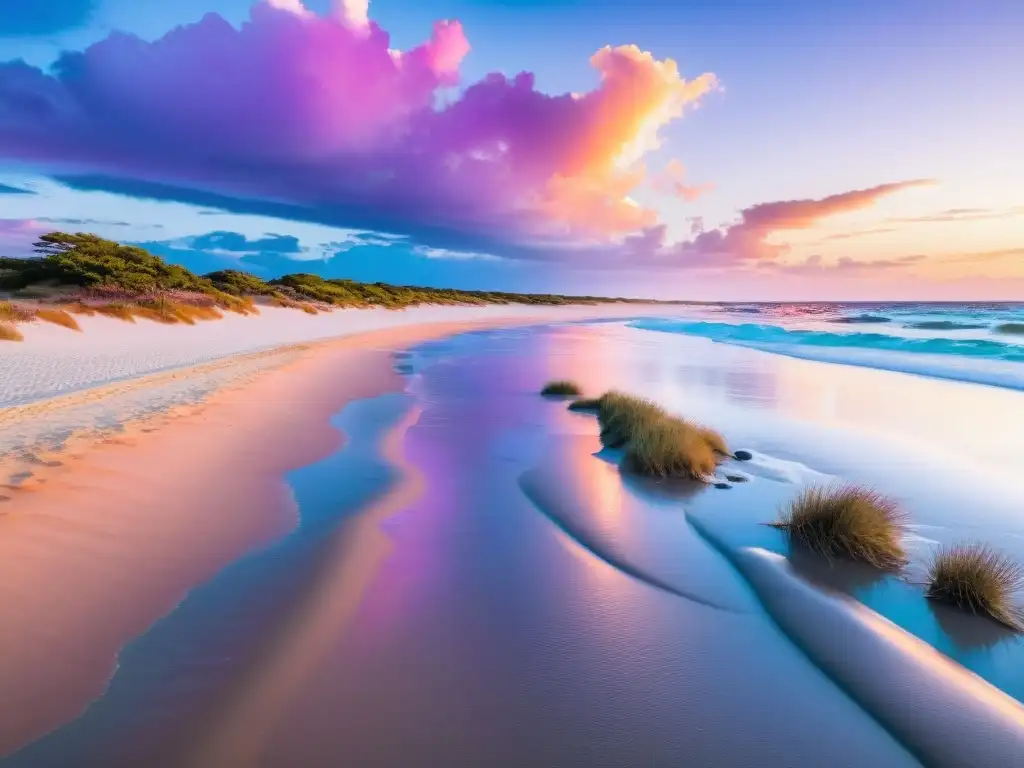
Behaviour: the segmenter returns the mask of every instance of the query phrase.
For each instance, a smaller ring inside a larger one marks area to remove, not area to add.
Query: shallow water
[[[795,359],[679,334],[652,333],[617,322],[473,333],[422,345],[395,362],[409,380],[409,394],[353,403],[334,422],[353,438],[338,454],[290,476],[303,522],[291,536],[225,570],[124,651],[111,688],[83,716],[1,764],[16,766],[64,766],[603,765],[898,766],[919,763],[778,629],[748,584],[690,523],[696,518],[729,547],[755,546],[790,555],[784,537],[764,524],[803,484],[841,479],[868,483],[899,498],[915,520],[912,576],[935,545],[970,536],[994,543],[1024,560],[1024,393]],[[595,419],[535,393],[551,378],[573,378],[594,394],[613,387],[642,394],[723,431],[734,449],[750,449],[755,459],[722,469],[749,478],[726,489],[645,483],[623,477],[609,455],[600,454]],[[913,583],[792,553],[798,574],[824,588],[851,594],[1017,698],[1024,698],[1024,643],[980,619],[930,607]],[[354,554],[339,547],[339,530],[398,479],[378,455],[379,438],[412,408],[420,414],[403,441],[406,460],[423,475],[425,490],[415,502],[380,525],[388,546],[363,587],[354,616],[325,622],[340,601],[339,568]]]
[[[641,319],[633,323],[634,328],[693,336],[799,358],[896,371],[1024,390],[1024,304],[1005,303],[1001,304],[835,304],[727,305],[684,313],[685,317]]]

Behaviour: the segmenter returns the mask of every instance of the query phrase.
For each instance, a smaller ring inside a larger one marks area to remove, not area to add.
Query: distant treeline
[[[239,301],[262,297],[281,305],[313,303],[338,307],[374,307],[399,308],[423,304],[503,304],[556,305],[638,301],[618,298],[464,290],[392,285],[384,283],[363,283],[347,279],[328,279],[309,273],[289,274],[269,281],[239,270],[222,270],[200,276],[181,266],[168,263],[142,248],[120,244],[91,234],[54,232],[43,236],[34,245],[38,258],[0,258],[0,290],[24,293],[75,291],[130,300],[136,296],[147,300],[164,293],[173,294],[178,302],[192,294],[231,310]]]

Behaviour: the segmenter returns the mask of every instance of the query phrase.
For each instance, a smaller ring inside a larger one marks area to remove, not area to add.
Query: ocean
[[[741,304],[686,307],[686,319],[640,319],[631,325],[644,330],[683,334],[805,359],[841,363],[1024,390],[1024,303],[888,303],[866,304],[791,303],[787,304]]]

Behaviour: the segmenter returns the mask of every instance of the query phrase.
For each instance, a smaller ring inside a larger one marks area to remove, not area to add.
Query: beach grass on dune
[[[24,338],[20,331],[11,323],[4,321],[0,321],[0,341],[23,341]]]
[[[582,391],[576,383],[568,380],[554,380],[548,382],[541,390],[541,395],[552,396],[578,396],[582,394]]]
[[[31,311],[10,301],[0,301],[0,322],[14,323],[31,321],[34,317],[34,313]]]
[[[569,410],[578,411],[598,411],[601,406],[601,398],[579,398],[568,405]]]
[[[905,527],[905,516],[894,501],[872,490],[851,485],[806,488],[783,512],[774,526],[787,531],[792,539],[828,557],[846,557],[886,569],[897,568],[905,563],[906,556],[900,539]]]
[[[37,256],[29,258],[0,257],[0,290],[12,292],[17,299],[35,301],[57,301],[78,306],[119,305],[99,313],[128,320],[120,305],[132,305],[132,317],[142,317],[162,323],[189,323],[214,317],[192,311],[151,305],[162,298],[186,306],[211,306],[245,315],[258,313],[255,299],[315,315],[333,308],[380,308],[395,310],[424,305],[454,305],[473,306],[496,305],[591,305],[604,302],[631,303],[636,299],[481,291],[368,283],[307,273],[286,274],[268,281],[240,270],[218,270],[201,276],[179,265],[167,262],[139,246],[126,245],[87,233],[52,232],[40,236],[34,246]],[[25,322],[31,318],[4,316],[4,309],[0,308],[0,321]],[[7,302],[9,313],[21,310]]]
[[[129,304],[122,302],[112,302],[105,304],[98,304],[90,307],[98,314],[122,320],[128,322],[134,323],[135,319],[133,309]]]
[[[957,544],[937,551],[929,565],[926,581],[926,594],[928,598],[947,603],[977,614],[987,616],[1018,631],[1024,630],[1024,616],[1015,602],[1015,594],[1024,587],[1024,567],[988,546],[981,544]]]
[[[36,311],[35,316],[40,320],[64,327],[71,330],[80,331],[81,329],[78,323],[72,315],[67,311],[63,309],[51,308],[41,308]]]

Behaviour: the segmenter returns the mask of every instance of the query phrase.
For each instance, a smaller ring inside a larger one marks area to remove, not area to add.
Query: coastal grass
[[[717,467],[716,454],[700,430],[684,420],[676,418],[664,418],[641,423],[627,442],[623,459],[623,468],[633,473],[656,478],[671,478],[704,481],[714,475]]]
[[[623,448],[643,427],[669,418],[668,414],[658,405],[652,401],[619,392],[614,390],[608,392],[601,398],[598,414],[600,429],[600,438],[604,446],[610,448]]]
[[[12,323],[0,320],[0,341],[23,341],[24,337],[14,324]]]
[[[905,515],[894,501],[872,490],[852,485],[807,488],[781,513],[780,518],[773,526],[785,530],[792,539],[827,557],[846,557],[885,569],[899,568],[907,561],[901,542],[901,536],[905,527]]]
[[[111,302],[111,303],[92,305],[90,308],[98,314],[128,322],[134,323],[135,319],[133,309],[128,303],[122,302]]]
[[[545,396],[578,396],[582,394],[582,391],[576,383],[569,380],[554,380],[549,382],[541,389],[541,394]]]
[[[602,444],[607,448],[623,449],[622,468],[628,472],[661,479],[671,478],[708,482],[714,475],[719,462],[729,454],[724,438],[713,430],[669,413],[652,401],[622,392],[611,390],[599,398],[575,401],[570,407],[579,410],[597,410]]]
[[[63,309],[43,307],[36,310],[35,315],[39,320],[57,325],[75,331],[81,331],[79,324],[69,312]]]
[[[574,411],[599,411],[601,406],[601,398],[579,398],[570,403],[568,409]]]
[[[126,245],[88,233],[49,232],[33,243],[36,256],[29,258],[0,257],[0,290],[22,297],[67,304],[73,314],[100,314],[133,323],[138,316],[155,322],[192,324],[221,317],[223,311],[245,315],[258,314],[257,300],[315,315],[336,308],[380,308],[395,310],[424,305],[451,306],[517,305],[536,306],[590,305],[602,303],[639,303],[639,299],[579,295],[529,294],[498,291],[477,291],[361,282],[306,273],[287,274],[267,280],[239,270],[221,270],[200,275],[133,245]],[[26,322],[33,318],[9,316],[19,309],[7,302],[7,308],[0,307],[0,321],[11,323]]]
[[[28,322],[34,319],[34,313],[30,310],[18,304],[8,301],[0,301],[0,322],[14,323],[23,322]]]
[[[957,544],[937,551],[929,565],[926,581],[926,596],[931,599],[950,604],[973,613],[986,616],[1017,631],[1024,631],[1024,615],[1014,601],[1016,593],[1024,587],[1024,567],[988,546],[981,544]]]

